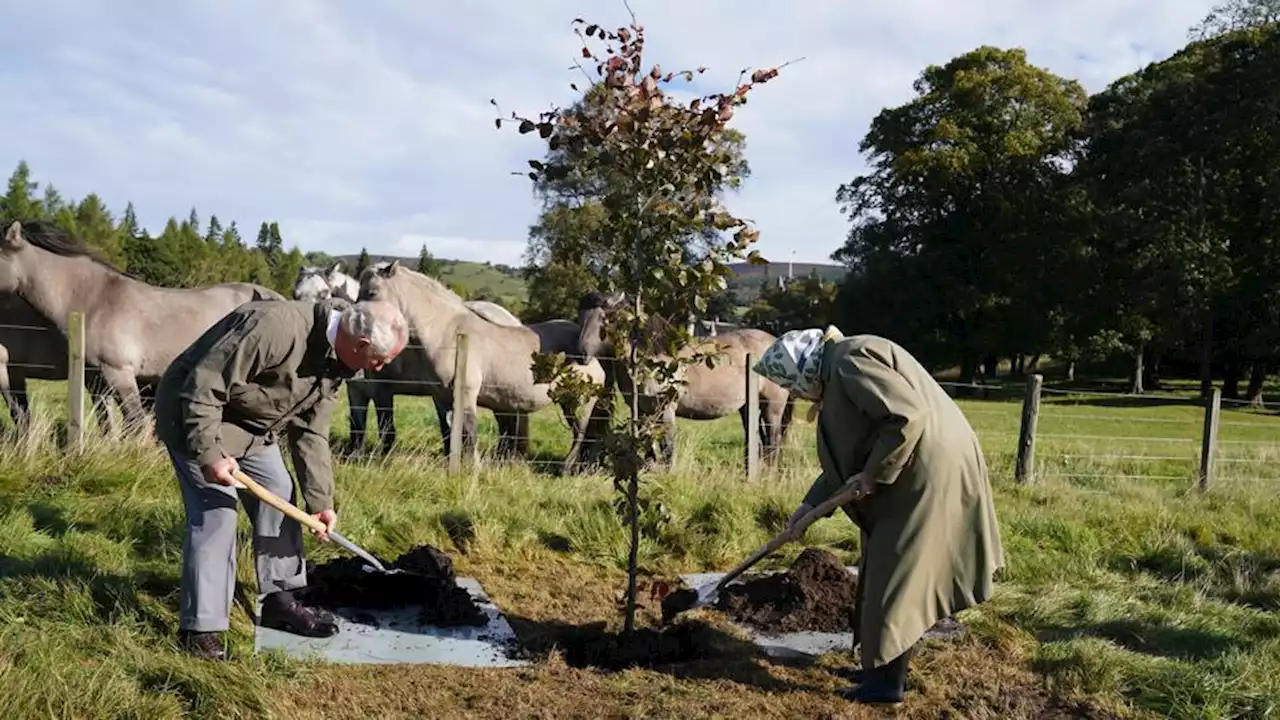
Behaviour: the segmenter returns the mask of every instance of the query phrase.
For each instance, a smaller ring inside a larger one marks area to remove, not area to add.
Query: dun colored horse
[[[794,402],[787,390],[765,378],[759,378],[759,429],[749,428],[745,382],[745,366],[748,353],[757,360],[776,338],[768,332],[748,327],[716,334],[704,342],[713,343],[718,354],[716,366],[710,369],[702,362],[685,367],[677,401],[662,409],[665,432],[662,447],[665,464],[674,467],[676,418],[703,420],[719,419],[737,411],[741,416],[745,433],[760,432],[763,461],[770,466],[776,465],[794,410]],[[592,291],[580,300],[581,356],[585,359],[603,359],[612,382],[624,396],[629,407],[632,402],[632,386],[626,373],[617,371],[614,350],[604,338],[606,324],[627,299],[623,293],[607,295]],[[639,390],[640,411],[647,415],[658,410],[654,407],[656,387],[652,382]],[[667,321],[657,316],[650,316],[650,337]],[[642,352],[655,352],[643,338],[638,350]]]
[[[94,367],[122,405],[127,425],[138,426],[144,421],[144,406],[140,386],[157,384],[169,363],[216,321],[244,302],[261,299],[285,299],[280,294],[253,283],[228,283],[193,289],[159,288],[123,274],[57,226],[38,220],[25,224],[14,221],[0,240],[0,295],[16,295],[62,334],[65,340],[69,312],[78,311],[85,317],[85,366]]]
[[[406,367],[405,361],[398,358],[377,372],[366,375],[362,370],[347,383],[350,430],[350,449],[357,450],[364,448],[369,404],[373,404],[383,452],[389,452],[395,443],[394,398],[395,394],[414,395],[431,395],[419,384],[402,374]],[[359,284],[341,270],[342,262],[335,262],[327,271],[316,267],[301,268],[294,287],[294,298],[314,302],[329,299],[344,302],[356,302]],[[500,430],[499,455],[518,449],[527,444],[527,437],[522,440],[518,435],[521,423],[518,418],[501,415],[496,417]],[[502,306],[486,301],[469,301],[464,304],[483,318],[498,325],[519,326],[522,322]],[[435,400],[437,416],[447,423],[449,408]],[[373,267],[385,267],[389,263],[379,262]]]
[[[498,417],[513,413],[517,421],[518,452],[527,452],[528,415],[551,404],[550,384],[534,382],[532,367],[534,352],[577,354],[580,331],[576,323],[564,319],[529,325],[507,326],[492,323],[471,310],[462,299],[437,280],[392,262],[363,270],[360,279],[360,299],[382,299],[396,304],[409,322],[411,335],[418,345],[406,349],[396,360],[404,363],[401,375],[417,381],[417,392],[434,396],[438,411],[443,407],[454,409],[451,419],[440,412],[441,432],[448,449],[450,422],[462,422],[463,451],[474,456],[477,408],[487,407]],[[577,464],[594,401],[589,399],[580,409],[565,403],[560,406],[573,433],[573,442],[564,462],[564,471],[571,471]],[[456,336],[462,332],[469,336],[465,390],[462,408],[452,408],[455,373]],[[605,374],[599,362],[592,361],[577,367],[579,373],[593,384],[603,384]]]

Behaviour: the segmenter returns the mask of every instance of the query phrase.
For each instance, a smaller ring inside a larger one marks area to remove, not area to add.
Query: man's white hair
[[[384,301],[368,300],[355,303],[342,311],[339,323],[340,329],[350,337],[368,339],[372,352],[385,358],[395,349],[404,345],[407,341],[408,332],[407,321],[397,307]]]

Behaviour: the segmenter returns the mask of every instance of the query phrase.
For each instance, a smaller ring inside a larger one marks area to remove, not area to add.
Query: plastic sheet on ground
[[[350,664],[420,663],[475,667],[511,667],[527,665],[527,661],[508,658],[508,649],[516,646],[516,636],[511,626],[473,578],[457,577],[457,584],[467,590],[482,608],[490,620],[484,627],[440,627],[422,624],[418,619],[421,607],[409,606],[391,611],[376,611],[364,609],[342,609],[334,613],[339,622],[339,633],[329,638],[309,638],[260,626],[256,627],[255,650],[259,652],[277,648],[292,657]]]

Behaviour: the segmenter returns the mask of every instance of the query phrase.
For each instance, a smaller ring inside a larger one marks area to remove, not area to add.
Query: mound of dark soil
[[[362,567],[366,562],[358,558],[346,557],[313,567],[308,572],[308,586],[299,594],[306,603],[332,610],[339,608],[386,610],[419,605],[423,608],[419,618],[423,623],[443,627],[464,625],[485,626],[489,619],[465,589],[457,585],[452,562],[448,555],[428,544],[411,549],[391,563],[384,563],[388,569],[396,568],[406,572],[391,574],[365,571]]]
[[[817,548],[806,548],[786,572],[731,584],[722,590],[714,606],[733,620],[767,632],[852,632],[857,581],[833,553]]]

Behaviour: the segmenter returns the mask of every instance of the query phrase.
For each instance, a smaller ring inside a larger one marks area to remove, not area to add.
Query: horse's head
[[[333,295],[352,301],[356,300],[359,285],[355,278],[343,272],[343,262],[335,261],[325,273],[325,279]]]
[[[626,302],[626,295],[622,293],[603,293],[592,291],[583,296],[580,301],[578,322],[580,326],[579,348],[580,352],[574,361],[581,365],[586,365],[602,351],[605,343],[605,323],[612,314]]]
[[[11,293],[16,291],[21,281],[20,255],[27,245],[27,241],[23,236],[21,223],[15,220],[8,226],[0,243],[0,293]]]
[[[320,268],[314,267],[301,267],[299,271],[294,285],[293,295],[295,299],[316,302],[329,298],[331,292],[330,287]]]
[[[359,278],[358,300],[386,300],[392,289],[391,282],[402,269],[397,259],[389,262],[385,261],[373,264],[362,271]]]

